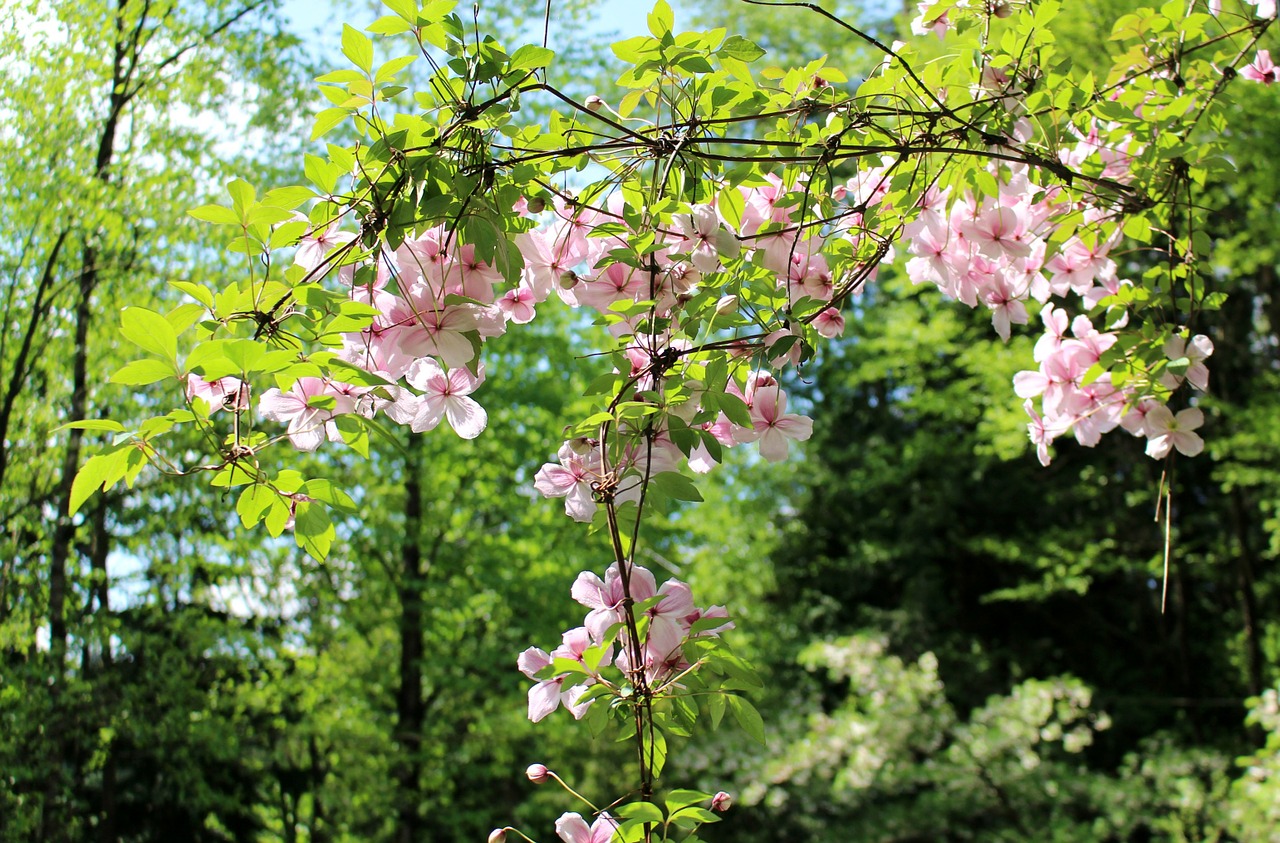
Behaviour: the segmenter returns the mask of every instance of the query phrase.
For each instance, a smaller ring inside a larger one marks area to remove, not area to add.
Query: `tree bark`
[[[407,447],[404,472],[405,496],[400,576],[396,588],[401,609],[399,627],[401,646],[397,700],[397,722],[396,739],[401,755],[397,771],[397,823],[395,837],[396,843],[415,843],[420,837],[420,818],[418,812],[418,790],[421,779],[421,747],[425,713],[423,694],[424,613],[423,594],[425,571],[421,545],[423,510],[421,480],[422,458],[422,437],[410,435]]]
[[[8,440],[8,432],[13,410],[26,382],[34,341],[41,330],[51,304],[46,297],[50,296],[59,265],[62,250],[70,232],[66,227],[59,234],[45,261],[26,329],[9,377],[9,382],[4,395],[0,402],[0,489],[4,488],[4,480],[10,455],[3,443]],[[13,282],[16,286],[19,281],[16,277]]]
[[[59,811],[68,763],[61,695],[68,635],[66,621],[67,569],[76,530],[70,510],[72,487],[80,462],[84,432],[74,428],[69,434],[57,496],[58,509],[50,555],[49,595],[50,658],[51,752],[41,823],[43,840],[54,841],[66,840],[66,828]],[[72,391],[67,418],[70,422],[87,418],[89,391],[87,372],[89,355],[88,342],[93,315],[93,296],[99,281],[99,246],[93,233],[87,233],[82,247],[75,320]],[[123,23],[126,0],[120,0],[117,11],[111,91],[108,96],[108,108],[99,139],[94,168],[94,179],[104,186],[109,184],[120,119],[126,104],[128,83],[136,65],[136,48],[140,27],[126,38]],[[125,64],[132,50],[133,62]]]

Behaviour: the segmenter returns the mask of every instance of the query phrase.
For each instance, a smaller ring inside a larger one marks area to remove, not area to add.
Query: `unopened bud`
[[[593,113],[597,113],[606,107],[605,101],[597,95],[591,95],[586,98],[585,103],[587,110]]]
[[[714,811],[723,813],[731,807],[733,802],[733,798],[728,792],[720,791],[712,797],[711,806]]]
[[[727,295],[720,298],[716,305],[715,310],[716,315],[721,316],[731,313],[737,310],[738,306],[738,300],[737,296],[731,295]]]
[[[542,784],[549,780],[550,776],[550,772],[546,766],[542,764],[536,763],[529,766],[526,771],[526,775],[530,781],[536,784]]]
[[[488,843],[504,843],[506,839],[506,828],[494,828],[488,837]]]
[[[566,271],[560,275],[558,280],[561,288],[567,290],[572,289],[578,282],[578,276],[572,271]]]
[[[572,452],[580,456],[584,456],[597,450],[599,446],[599,440],[587,437],[576,437],[571,439],[567,442]]]
[[[527,200],[527,208],[530,214],[535,214],[540,213],[546,209],[546,201],[541,197],[535,197]]]
[[[1011,16],[1012,12],[1012,5],[1007,2],[999,2],[999,0],[992,5],[992,13],[996,18],[1005,19]]]

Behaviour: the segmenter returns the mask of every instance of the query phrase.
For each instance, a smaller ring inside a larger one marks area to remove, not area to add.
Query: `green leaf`
[[[321,478],[315,478],[305,482],[301,488],[301,493],[315,500],[326,504],[331,507],[350,513],[356,513],[358,509],[353,499],[342,489],[329,480]]]
[[[692,480],[679,472],[668,471],[657,474],[650,478],[650,481],[657,490],[673,500],[696,501],[702,501],[703,498]]]
[[[280,501],[280,496],[277,492],[265,485],[255,484],[247,487],[243,490],[237,502],[236,510],[244,527],[251,528],[263,519],[274,503]]]
[[[128,452],[134,448],[130,445],[121,445],[110,451],[96,455],[87,460],[77,473],[72,485],[70,500],[69,514],[74,515],[88,498],[99,489],[106,490],[123,478],[128,468]]]
[[[510,70],[522,70],[542,68],[547,66],[551,62],[555,55],[554,51],[543,47],[531,45],[524,45],[517,49],[510,59]]]
[[[303,186],[286,186],[268,191],[262,198],[261,205],[292,210],[307,201],[316,197],[316,193],[311,189]]]
[[[65,430],[73,429],[119,433],[125,430],[124,426],[118,422],[108,419],[86,419],[67,423],[55,428],[52,432],[56,433]]]
[[[705,808],[698,806],[690,806],[673,815],[671,820],[682,827],[692,828],[695,824],[719,822],[721,818]]]
[[[389,386],[393,383],[378,375],[371,373],[346,361],[336,357],[328,362],[328,369],[336,380],[356,386]]]
[[[372,432],[388,443],[404,457],[412,458],[401,439],[378,419],[374,418],[367,418],[358,414],[349,414],[341,418],[355,419],[358,424]]]
[[[383,3],[386,7],[405,20],[411,23],[416,20],[417,12],[417,4],[412,0],[383,0]]]
[[[314,141],[322,137],[348,117],[351,112],[345,108],[330,108],[322,111],[317,114],[310,139]]]
[[[274,501],[269,507],[262,519],[263,524],[271,536],[277,538],[282,535],[286,527],[290,513],[289,506],[281,496],[275,494]]]
[[[708,707],[711,719],[711,724],[713,730],[718,728],[721,721],[726,710],[727,705],[726,700],[728,695],[722,693],[711,696],[708,701]]]
[[[755,688],[764,688],[763,683],[752,666],[748,663],[728,650],[724,645],[717,648],[712,657],[717,668],[737,680],[745,686]]]
[[[762,745],[767,745],[765,737],[764,725],[760,715],[753,705],[740,696],[729,694],[724,697],[728,708],[733,714],[738,724],[749,736]]]
[[[177,361],[176,345],[176,334],[172,326],[164,316],[143,307],[128,307],[121,313],[121,332],[125,338],[146,351],[163,357],[176,365]]]
[[[727,224],[736,232],[740,231],[742,216],[745,210],[745,200],[740,190],[735,187],[729,187],[719,192],[717,203],[717,209]]]
[[[667,744],[665,736],[660,729],[654,729],[645,733],[642,748],[644,760],[649,766],[653,779],[659,777],[667,759]]]
[[[373,60],[373,46],[371,40],[361,32],[348,24],[344,24],[341,45],[343,54],[357,67],[366,73],[371,73]]]
[[[230,208],[214,204],[207,204],[188,210],[188,215],[199,220],[221,225],[242,225],[242,219]]]
[[[665,0],[657,0],[652,12],[648,16],[648,28],[655,38],[659,38],[671,32],[674,22],[674,16],[671,8]]]
[[[202,285],[191,282],[183,281],[169,281],[170,285],[176,289],[187,294],[196,300],[207,309],[212,309],[214,305],[214,299],[212,291]]]
[[[323,505],[300,500],[296,505],[294,530],[296,543],[306,551],[310,556],[318,561],[325,561],[336,533],[327,510]]]
[[[713,795],[699,791],[690,789],[678,789],[670,792],[664,800],[669,813],[674,813],[688,806],[698,804],[710,800]]]
[[[726,39],[724,43],[716,53],[720,56],[748,63],[756,60],[765,55],[766,51],[754,43],[740,36],[734,35]]]
[[[239,219],[244,219],[247,215],[248,210],[255,200],[255,190],[248,182],[242,179],[235,179],[227,184],[227,190],[233,201],[233,207]]]
[[[408,32],[412,29],[412,23],[400,17],[394,16],[382,16],[366,27],[366,31],[381,35],[396,35]]]
[[[737,396],[727,392],[716,394],[716,402],[720,409],[731,422],[742,427],[749,428],[753,426],[749,408],[745,402]]]
[[[416,60],[416,56],[412,55],[408,55],[391,59],[380,66],[375,75],[374,80],[374,84],[380,84],[390,80]]]
[[[644,823],[660,824],[664,822],[666,818],[661,809],[651,802],[638,801],[616,807],[613,811],[619,818],[634,820]]]
[[[205,309],[199,305],[192,303],[185,303],[179,305],[167,313],[165,317],[173,328],[176,334],[182,334],[202,319],[206,314]]]
[[[457,0],[428,0],[423,5],[417,16],[419,24],[442,22],[446,17],[457,5]]]
[[[176,371],[173,365],[153,358],[131,361],[111,376],[110,382],[123,385],[136,386],[152,384],[170,378],[179,378],[181,373]]]

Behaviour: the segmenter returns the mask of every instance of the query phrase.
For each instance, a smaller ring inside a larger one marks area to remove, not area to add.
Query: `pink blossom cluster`
[[[1049,445],[1069,430],[1080,444],[1091,447],[1097,444],[1102,435],[1120,426],[1136,437],[1147,437],[1147,454],[1161,460],[1174,449],[1187,456],[1196,456],[1204,444],[1194,432],[1204,421],[1199,408],[1187,408],[1175,415],[1168,407],[1149,396],[1141,396],[1130,386],[1115,387],[1107,371],[1086,385],[1086,375],[1116,339],[1114,334],[1096,331],[1085,315],[1072,320],[1072,337],[1065,336],[1067,313],[1049,304],[1040,312],[1047,330],[1036,345],[1035,354],[1040,369],[1020,372],[1014,379],[1015,389],[1032,421],[1027,426],[1041,464],[1050,464]],[[1203,362],[1213,351],[1212,342],[1205,335],[1195,335],[1189,342],[1176,334],[1165,344],[1164,353],[1170,362],[1182,360],[1189,364],[1184,375],[1175,375],[1166,368],[1159,385],[1170,392],[1187,382],[1200,391],[1208,388],[1208,371]],[[1043,417],[1035,411],[1032,398],[1041,398]]]
[[[683,456],[665,428],[660,428],[651,436],[643,438],[624,450],[619,458],[611,462],[597,440],[575,439],[564,443],[557,454],[558,463],[544,463],[535,476],[535,488],[547,498],[565,497],[565,513],[579,522],[591,522],[600,501],[607,495],[616,503],[638,500],[645,477],[678,469]],[[806,441],[812,435],[812,419],[787,411],[787,397],[774,375],[758,371],[750,374],[744,392],[731,381],[725,392],[744,401],[750,414],[751,426],[735,425],[723,412],[702,427],[724,448],[757,442],[761,456],[772,462],[786,459],[790,441]],[[707,473],[717,462],[704,443],[699,443],[688,455],[688,467],[699,473]],[[696,411],[696,405],[683,411]]]
[[[591,521],[600,503],[636,500],[650,477],[688,465],[695,473],[710,471],[725,448],[754,443],[768,462],[787,458],[791,442],[811,438],[812,420],[792,411],[775,371],[798,365],[812,333],[832,339],[845,329],[838,305],[891,257],[890,244],[873,241],[862,216],[888,200],[890,178],[898,161],[887,157],[821,196],[770,175],[762,185],[737,188],[741,203],[731,226],[717,202],[693,204],[647,232],[636,230],[637,213],[616,190],[600,208],[557,196],[542,225],[513,238],[524,264],[517,284],[507,289],[503,275],[441,225],[376,254],[357,282],[353,264],[339,270],[354,300],[371,307],[372,325],[343,335],[339,358],[386,381],[384,387],[357,386],[318,374],[262,394],[259,408],[265,417],[285,425],[292,444],[307,451],[342,437],[334,421],[341,413],[382,414],[421,433],[445,422],[464,439],[485,430],[488,414],[471,396],[485,378],[478,354],[485,341],[535,317],[537,307],[553,295],[570,306],[595,311],[623,346],[615,401],[651,405],[653,411],[616,422],[611,442],[572,438],[536,474],[534,487],[546,497],[565,497],[565,512],[577,521]],[[1020,373],[1014,389],[1024,399],[1040,398],[1040,412],[1028,404],[1031,435],[1043,462],[1053,439],[1069,431],[1086,446],[1117,425],[1163,437],[1138,416],[1147,396],[1093,373],[1127,317],[1101,327],[1049,300],[1076,296],[1085,312],[1118,295],[1126,284],[1109,254],[1121,237],[1114,210],[1072,200],[1065,191],[1035,184],[1028,166],[996,160],[988,167],[998,186],[994,196],[929,186],[918,201],[918,216],[902,231],[911,281],[930,284],[970,306],[988,308],[996,332],[1007,342],[1013,325],[1029,322],[1028,302],[1039,301],[1046,333],[1035,348],[1039,371]],[[1059,155],[1072,168],[1090,167],[1107,180],[1126,181],[1134,150],[1132,140],[1109,138],[1109,128],[1092,125]],[[350,242],[350,236],[330,227],[305,237],[295,260],[310,272],[323,268],[326,255]],[[709,350],[719,347],[743,362],[721,387],[700,381]],[[844,238],[865,261],[837,278],[827,255],[833,240]],[[771,298],[745,300],[744,272],[772,287]],[[1066,217],[1085,220],[1080,229],[1050,250],[1050,237]],[[1016,122],[1007,144],[1027,143],[1034,131],[1025,118]],[[800,218],[820,205],[832,224],[815,227]],[[1195,338],[1191,348],[1203,358],[1213,349],[1205,338]],[[1008,79],[983,81],[991,91],[1005,91]],[[633,243],[648,235],[656,242],[639,254]],[[724,404],[745,405],[746,413],[724,411]],[[528,202],[520,202],[515,212],[529,218]],[[676,438],[672,424],[694,431]],[[213,395],[214,385],[189,387]]]
[[[484,380],[484,368],[477,356],[482,342],[505,332],[507,322],[524,322],[531,318],[531,305],[505,293],[500,300],[496,291],[504,277],[490,264],[476,258],[474,245],[462,245],[441,225],[406,240],[397,249],[380,253],[373,262],[373,281],[355,284],[356,265],[343,266],[338,274],[349,287],[351,297],[377,311],[369,328],[342,334],[339,358],[392,384],[384,387],[355,386],[332,377],[300,377],[287,389],[269,388],[259,398],[259,410],[266,419],[287,425],[287,438],[300,450],[315,450],[324,440],[341,441],[335,421],[342,414],[357,413],[370,417],[379,411],[418,432],[434,429],[443,419],[462,438],[475,438],[486,428],[487,414],[471,396]],[[350,242],[352,236],[332,226],[303,238],[294,261],[311,273],[322,267],[327,253]],[[188,390],[215,404],[225,403],[226,388],[196,379]],[[388,281],[394,277],[398,293],[388,289]]]
[[[582,717],[592,700],[581,701],[582,694],[598,682],[608,682],[602,672],[611,665],[633,682],[642,674],[647,687],[655,690],[689,667],[683,652],[684,643],[695,638],[714,637],[734,627],[724,606],[696,607],[688,585],[672,578],[658,587],[653,573],[638,565],[629,565],[629,589],[625,589],[620,566],[616,562],[607,569],[603,580],[591,572],[581,572],[570,590],[575,600],[590,609],[582,626],[563,633],[561,644],[549,653],[532,646],[519,655],[518,668],[537,683],[528,692],[528,718],[537,723],[563,704],[577,719]],[[633,605],[644,608],[634,611],[642,639],[638,648],[631,646],[630,632],[627,628],[627,590]],[[583,670],[573,673],[565,671],[540,680],[559,658],[578,663]],[[693,624],[706,619],[724,619],[724,623],[707,630],[704,623],[696,633]],[[639,652],[642,663],[634,664],[634,650]],[[571,680],[581,680],[566,689]]]
[[[778,291],[786,291],[792,304],[804,298],[829,302],[835,292],[831,273],[818,238],[801,241],[790,221],[797,209],[778,207],[786,191],[774,178],[764,188],[741,188],[745,206],[738,232],[726,222],[713,204],[699,204],[674,215],[671,227],[659,232],[662,247],[646,255],[647,265],[635,268],[617,257],[628,253],[628,237],[638,233],[626,229],[621,197],[614,193],[605,209],[575,209],[558,199],[552,224],[515,238],[526,263],[520,286],[536,302],[553,290],[570,306],[591,308],[607,320],[615,336],[629,341],[623,353],[629,365],[625,398],[660,402],[664,378],[681,371],[693,345],[681,333],[682,307],[731,260],[742,254],[741,238],[753,236],[768,222],[776,233],[754,238],[746,257],[775,275]],[[535,488],[547,497],[564,497],[566,512],[577,521],[590,521],[602,496],[617,502],[636,499],[646,476],[678,469],[687,457],[671,439],[665,421],[645,430],[623,425],[623,438],[631,443],[616,453],[589,439],[569,440],[559,449],[558,462],[545,464],[535,478]],[[751,425],[734,424],[723,411],[699,425],[723,447],[758,442],[761,456],[772,462],[787,458],[790,441],[806,441],[812,433],[812,420],[787,410],[787,396],[773,374],[758,370],[747,374],[744,387],[731,378],[724,392],[747,405]],[[801,334],[782,327],[763,336],[762,345],[773,369],[799,363]],[[813,323],[820,335],[836,336],[845,325],[837,308],[830,307],[817,314]],[[688,425],[703,411],[705,392],[666,408]],[[687,453],[688,466],[701,474],[717,463],[704,443]],[[728,293],[718,299],[715,310],[719,316],[738,312],[739,298]],[[668,326],[657,334],[643,331],[644,323],[664,319]],[[652,302],[650,309],[627,309],[620,317],[617,304]],[[596,227],[608,224],[614,230],[604,236],[588,236]],[[739,349],[748,357],[752,347],[743,341]],[[789,348],[782,350],[779,343],[790,336]]]
[[[983,305],[991,311],[993,328],[1007,342],[1013,325],[1028,323],[1027,302],[1037,300],[1044,329],[1032,354],[1040,368],[1018,373],[1013,384],[1031,420],[1027,428],[1042,465],[1050,462],[1049,445],[1069,431],[1082,446],[1095,447],[1103,434],[1121,426],[1136,436],[1148,436],[1148,454],[1161,458],[1170,451],[1169,438],[1172,414],[1151,412],[1162,404],[1130,385],[1116,386],[1109,371],[1097,372],[1103,354],[1117,342],[1116,330],[1126,325],[1128,314],[1109,309],[1111,324],[1101,330],[1083,313],[1072,318],[1063,302],[1074,295],[1082,311],[1091,311],[1132,283],[1120,277],[1110,253],[1120,240],[1120,230],[1108,210],[1090,206],[1079,208],[1060,191],[1036,186],[1024,165],[991,165],[999,193],[979,201],[971,191],[953,197],[950,190],[928,190],[920,202],[920,215],[903,230],[910,258],[905,269],[913,283],[933,283],[946,295],[973,307]],[[1131,141],[1105,145],[1096,126],[1060,154],[1064,163],[1077,168],[1091,158],[1102,164],[1102,177],[1122,181],[1128,177]],[[1171,363],[1185,358],[1191,365],[1185,377],[1196,389],[1206,389],[1208,373],[1202,362],[1212,351],[1212,342],[1200,335],[1188,342],[1176,334],[1164,350]],[[1065,215],[1081,209],[1086,226],[1051,251],[1047,243]],[[1160,387],[1171,392],[1184,380],[1165,371]],[[1185,436],[1174,443],[1183,454],[1199,448]],[[1022,124],[1015,129],[1015,141],[1029,130]],[[1184,433],[1193,430],[1190,417],[1183,422]],[[1039,398],[1040,413],[1032,400]]]

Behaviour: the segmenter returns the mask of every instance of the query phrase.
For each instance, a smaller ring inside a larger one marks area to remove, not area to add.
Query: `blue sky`
[[[647,33],[646,19],[653,6],[652,0],[602,0],[588,21],[582,21],[584,30],[589,34],[616,32],[625,37]],[[362,4],[351,4],[349,12],[344,15],[336,13],[343,4],[321,0],[285,0],[284,10],[299,35],[308,35],[327,23],[331,16],[344,17],[355,23],[368,23],[373,19]],[[685,26],[690,18],[687,10],[681,10],[681,3],[668,0],[676,14],[677,26]],[[491,0],[481,3],[481,21],[486,14],[501,14],[494,10],[501,4]],[[330,29],[336,42],[338,26]]]

